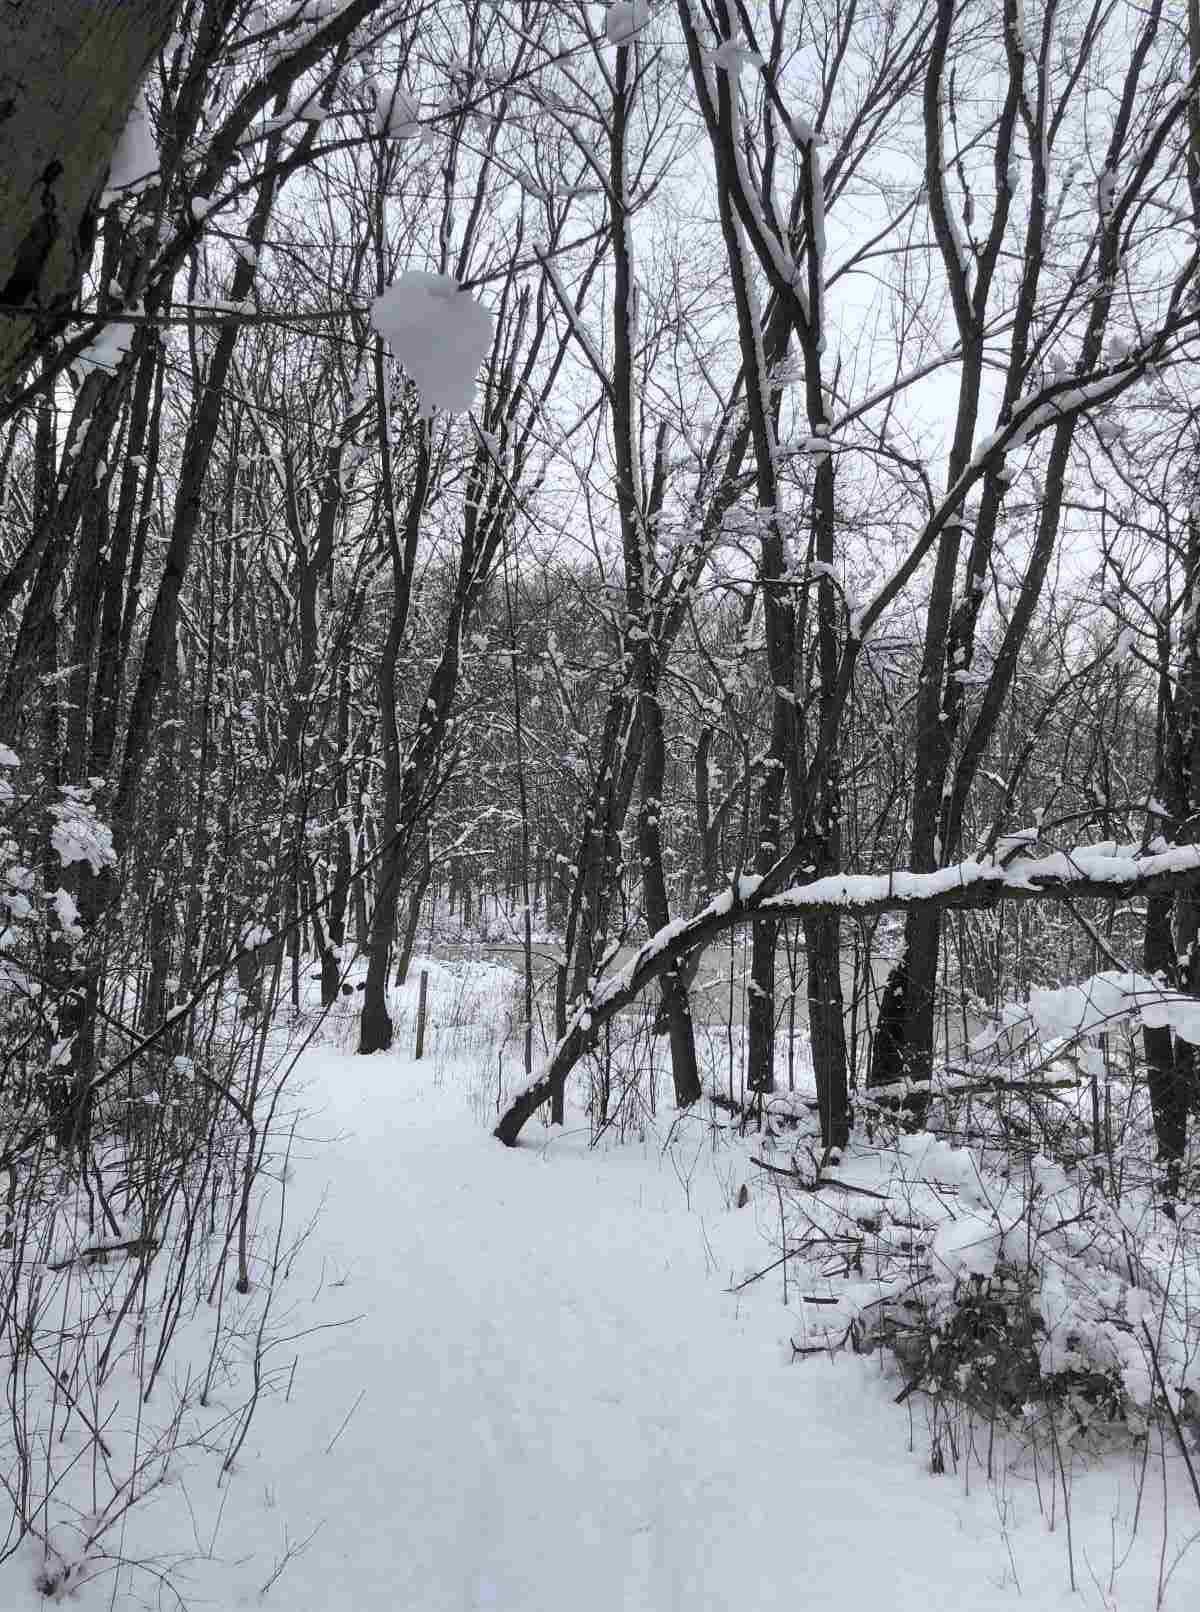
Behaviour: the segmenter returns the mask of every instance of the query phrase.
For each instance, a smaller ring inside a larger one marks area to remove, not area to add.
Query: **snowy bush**
[[[228,1471],[261,1394],[263,1330],[285,1254],[262,1232],[263,1174],[276,1156],[271,1130],[289,1063],[277,1033],[246,1031],[223,996],[213,992],[196,1015],[143,1037],[144,937],[140,913],[129,926],[115,907],[100,921],[83,893],[117,858],[88,786],[53,787],[0,745],[0,1158],[5,1184],[0,1241],[0,1355],[11,1391],[0,1419],[0,1472],[12,1515],[0,1556],[34,1553],[36,1588],[47,1598],[65,1600],[115,1564],[127,1513],[153,1497],[185,1449]],[[232,1414],[228,1394],[247,1346],[256,1368]]]
[[[814,1259],[824,1284],[826,1341],[846,1337],[860,1352],[880,1348],[895,1358],[905,1382],[900,1399],[917,1393],[1025,1428],[1048,1416],[1064,1437],[1119,1421],[1135,1433],[1162,1409],[1185,1414],[1197,1385],[1200,1316],[1190,1300],[1200,1274],[1200,1219],[1193,1213],[1168,1219],[1148,1189],[1105,1195],[1087,1161],[1068,1168],[1037,1151],[956,1146],[927,1132],[899,1136],[888,1146],[853,1145],[842,1163],[825,1167],[803,1212]]]
[[[29,1052],[28,1031],[35,1020],[51,1038],[50,1065],[57,1061],[57,1013],[42,981],[49,948],[56,946],[69,953],[85,937],[75,897],[69,887],[75,865],[84,865],[95,875],[113,866],[116,860],[111,831],[99,816],[87,786],[62,786],[53,791],[40,779],[25,780],[19,758],[8,746],[0,746],[0,991],[6,1002],[0,1034],[0,1047],[11,1041],[9,1071],[13,1075],[25,1056],[16,1052],[17,1045]],[[52,874],[56,863],[61,872],[61,883]],[[32,1021],[22,1009],[21,1002],[32,1011]]]

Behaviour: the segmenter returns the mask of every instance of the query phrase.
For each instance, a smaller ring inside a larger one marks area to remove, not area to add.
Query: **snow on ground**
[[[297,1232],[311,1223],[267,1331],[277,1391],[262,1402],[230,1479],[200,1454],[184,1455],[148,1510],[130,1515],[125,1555],[174,1565],[174,1583],[188,1608],[284,1607],[300,1612],[676,1612],[838,1612],[1087,1608],[1147,1612],[1181,1550],[1161,1604],[1170,1612],[1200,1605],[1199,1514],[1176,1454],[1154,1455],[1138,1509],[1136,1461],[1128,1454],[1070,1476],[1070,1541],[1060,1491],[1049,1529],[1049,1473],[1009,1472],[989,1486],[977,1459],[944,1476],[931,1475],[921,1406],[894,1404],[897,1385],[870,1357],[790,1358],[802,1322],[771,1276],[734,1296],[731,1285],[767,1263],[776,1199],[747,1168],[745,1146],[696,1118],[663,1147],[671,1113],[641,1139],[588,1149],[586,1121],[576,1111],[562,1135],[531,1126],[527,1145],[509,1152],[492,1140],[498,1044],[447,1012],[449,971],[434,967],[432,1052],[415,1064],[408,1017],[398,1050],[363,1060],[327,1043],[303,1058],[291,1093],[305,1113],[293,1141],[286,1216]],[[79,1590],[79,1606],[178,1606],[172,1593],[142,1570],[112,1599],[111,1577]],[[0,1568],[0,1606],[38,1606],[25,1553]],[[1079,1591],[1068,1585],[1071,1547]],[[751,1202],[735,1206],[745,1179]]]

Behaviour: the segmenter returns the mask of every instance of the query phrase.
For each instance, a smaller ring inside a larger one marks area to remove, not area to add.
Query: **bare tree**
[[[790,77],[780,12],[722,3],[705,18],[680,0],[695,106],[710,140],[715,209],[729,269],[753,448],[757,567],[772,714],[767,773],[758,794],[758,858],[750,886],[736,879],[704,920],[723,929],[730,911],[752,919],[756,930],[751,1055],[756,1085],[772,1080],[773,932],[785,889],[843,866],[842,738],[877,632],[919,612],[923,656],[916,682],[912,806],[896,849],[924,876],[960,856],[969,803],[996,735],[1067,519],[1080,429],[1104,430],[1118,404],[1151,370],[1189,359],[1196,315],[1188,293],[1196,263],[1195,243],[1179,232],[1167,251],[1152,194],[1186,184],[1187,61],[1159,6],[1149,7],[1128,39],[1110,11],[1078,10],[1083,52],[1061,49],[1067,16],[1050,5],[1031,36],[1017,7],[889,7],[882,20],[835,8],[805,7],[806,36],[825,40],[822,80]],[[929,1078],[942,903],[930,900],[908,911],[906,945],[886,992],[871,1078],[878,1085]],[[798,887],[793,910],[807,923],[811,999],[828,1145],[844,1137],[847,1118],[837,967],[837,904],[806,905]],[[881,258],[893,276],[889,376],[838,364],[835,289]],[[912,144],[912,185],[880,187],[887,206],[871,225],[843,235],[836,209],[868,170],[873,143],[885,127]],[[997,648],[979,655],[988,580],[1008,563],[1010,489],[1024,478],[1036,513]],[[892,512],[872,525],[887,547],[861,593],[843,511],[887,467]],[[797,347],[805,400],[801,441],[785,453],[779,384],[763,349],[774,316]],[[910,410],[931,375],[954,384],[950,457],[922,442]],[[805,569],[788,562],[780,465],[807,460]],[[1111,113],[1094,111],[1086,91],[1120,64],[1120,90]],[[598,1006],[625,999],[625,984],[600,982],[582,1008],[594,1032]],[[540,1090],[548,1094],[572,1063],[570,1026]],[[649,978],[687,943],[687,927],[658,948]],[[801,577],[817,598],[812,626],[796,583]],[[511,1141],[522,1097],[500,1127]],[[1091,160],[1095,181],[1083,188],[1078,165]]]

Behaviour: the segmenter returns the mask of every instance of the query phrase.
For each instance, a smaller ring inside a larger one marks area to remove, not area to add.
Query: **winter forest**
[[[1200,239],[1200,0],[19,0],[0,15],[0,1194],[0,1599],[10,1605],[471,1609],[520,1612],[945,1605],[1183,1609],[1200,1601]],[[864,1517],[882,1529],[879,1560],[854,1554]],[[943,1561],[912,1558],[947,1529],[959,1540]]]

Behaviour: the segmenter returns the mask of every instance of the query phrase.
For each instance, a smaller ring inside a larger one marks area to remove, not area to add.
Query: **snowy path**
[[[347,1059],[323,1052],[308,1064],[313,1133],[342,1134],[335,1146],[301,1145],[290,1215],[299,1218],[326,1200],[303,1266],[324,1271],[325,1286],[310,1310],[318,1322],[358,1313],[364,1319],[305,1341],[291,1404],[266,1404],[254,1429],[254,1480],[271,1498],[258,1524],[278,1542],[281,1515],[295,1540],[324,1520],[320,1534],[286,1571],[271,1599],[304,1612],[470,1612],[765,1612],[771,1608],[925,1612],[969,1603],[972,1608],[1102,1606],[1081,1554],[1104,1583],[1110,1570],[1113,1505],[1132,1513],[1132,1484],[1089,1497],[1093,1477],[1077,1476],[1076,1556],[1083,1597],[1069,1595],[1064,1529],[1048,1534],[1032,1488],[1013,1480],[999,1502],[974,1468],[971,1483],[927,1474],[925,1427],[907,1451],[907,1418],[869,1362],[787,1361],[798,1320],[765,1282],[748,1303],[727,1294],[728,1279],[768,1257],[750,1209],[734,1212],[704,1150],[686,1187],[655,1146],[593,1154],[571,1137],[507,1154],[456,1101],[403,1058]],[[1146,1509],[1134,1555],[1119,1576],[1111,1607],[1150,1609],[1160,1534]],[[1167,1609],[1198,1603],[1200,1545],[1185,1558],[1172,1582]]]

